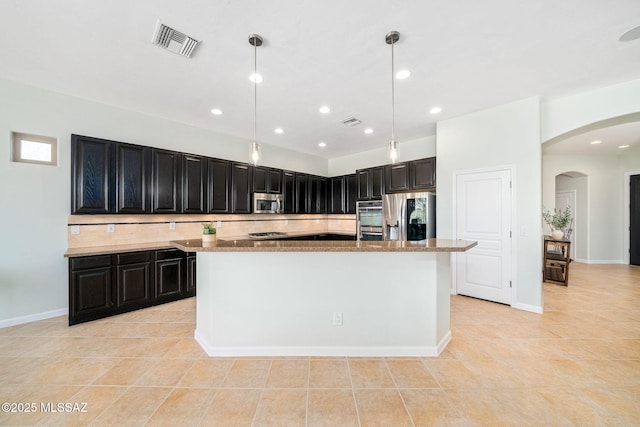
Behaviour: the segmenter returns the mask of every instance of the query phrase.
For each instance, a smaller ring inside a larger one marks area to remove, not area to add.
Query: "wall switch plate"
[[[107,227],[107,231],[108,233],[112,233],[115,232],[115,225],[113,224],[108,224]]]
[[[170,222],[169,225],[169,229],[171,230],[175,230],[176,226],[176,223],[174,222]]]
[[[528,237],[529,235],[529,230],[527,226],[521,226],[520,231],[520,236],[523,237]]]
[[[343,324],[343,313],[341,312],[334,312],[333,315],[333,325],[336,326],[342,326]]]
[[[220,220],[218,220],[216,224],[216,228],[221,228],[222,226],[222,221]]]
[[[78,225],[72,225],[71,228],[71,233],[72,235],[76,235],[80,234],[80,226]]]

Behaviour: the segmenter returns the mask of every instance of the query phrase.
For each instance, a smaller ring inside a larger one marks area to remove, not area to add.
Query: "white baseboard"
[[[577,259],[572,260],[579,263],[590,264],[629,264],[623,260],[595,260]]]
[[[543,307],[539,306],[537,306],[521,303],[516,303],[510,306],[513,308],[520,309],[520,310],[532,312],[534,313],[543,314]]]
[[[21,324],[28,323],[35,321],[47,319],[60,316],[67,315],[69,311],[67,307],[62,309],[54,310],[46,312],[33,314],[4,320],[0,320],[0,328],[2,328]]]
[[[365,347],[293,346],[219,347],[210,346],[200,335],[196,329],[194,336],[195,340],[199,343],[208,356],[213,357],[271,357],[282,356],[297,357],[319,356],[344,357],[437,357],[444,349],[451,339],[450,331],[441,339],[437,346],[403,347],[398,346],[380,347],[369,346]]]

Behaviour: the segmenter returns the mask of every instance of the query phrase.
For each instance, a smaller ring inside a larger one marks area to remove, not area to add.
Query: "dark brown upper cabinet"
[[[265,167],[257,166],[253,168],[253,192],[261,193],[282,194],[282,170]]]
[[[154,149],[152,153],[152,160],[153,164],[152,173],[152,193],[153,213],[181,213],[181,195],[182,191],[181,168],[181,153],[170,151]]]
[[[219,159],[208,159],[208,188],[207,192],[208,210],[209,213],[229,213],[231,210],[230,196],[231,182],[231,162]]]
[[[77,135],[71,135],[71,155],[72,159],[71,166],[71,214],[108,214],[116,212],[116,153],[116,145],[111,141]]]
[[[344,176],[345,180],[345,213],[350,214],[355,214],[356,212],[357,191],[356,174],[350,174]]]
[[[302,173],[295,173],[295,213],[309,213],[309,175]]]
[[[203,157],[194,155],[184,154],[182,157],[182,212],[189,214],[197,214],[207,212],[206,200],[207,190],[207,159]]]
[[[283,171],[283,188],[284,208],[283,213],[289,213],[287,214],[295,213],[295,206],[296,208],[295,199],[296,189],[295,172],[287,171]]]
[[[356,173],[357,187],[357,192],[358,200],[370,200],[381,199],[385,191],[384,184],[384,166],[379,166],[366,169],[358,170]]]
[[[252,175],[252,169],[248,164],[232,162],[231,204],[232,208],[230,213],[251,213],[252,208],[251,203]]]
[[[309,213],[327,213],[327,178],[318,176],[309,176]]]
[[[151,196],[150,191],[151,165],[151,149],[143,146],[120,143],[113,143],[116,147],[117,159],[117,213],[138,214],[145,214],[151,212]]]
[[[436,157],[426,158],[410,162],[410,187],[414,190],[426,190],[435,189],[436,185]]]
[[[410,188],[409,181],[409,171],[410,169],[408,161],[404,163],[391,164],[385,166],[385,178],[386,182],[385,189],[386,194],[387,193],[407,192]]]
[[[337,214],[341,214],[346,212],[345,203],[345,176],[338,176],[336,177],[331,177],[329,180],[328,213]]]

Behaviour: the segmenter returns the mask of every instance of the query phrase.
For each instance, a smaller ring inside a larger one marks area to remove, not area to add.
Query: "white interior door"
[[[576,260],[576,244],[575,239],[577,227],[576,216],[576,191],[574,190],[572,191],[557,191],[555,201],[555,207],[564,211],[568,205],[569,206],[573,220],[573,222],[570,226],[573,230],[568,238],[571,242],[571,248],[570,255],[571,259]]]
[[[456,238],[461,239],[478,241],[478,245],[467,252],[456,254],[456,293],[511,305],[511,212],[512,208],[511,193],[511,170],[497,170],[484,172],[464,173],[456,175]]]

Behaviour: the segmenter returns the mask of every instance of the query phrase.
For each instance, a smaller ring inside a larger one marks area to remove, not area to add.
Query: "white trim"
[[[625,260],[579,260],[577,259],[574,261],[587,264],[628,264],[628,260],[626,263]]]
[[[68,315],[68,308],[64,308],[62,309],[54,310],[46,312],[39,313],[18,317],[4,320],[0,321],[0,328],[2,328],[31,322],[67,315]]]
[[[633,175],[640,175],[640,171],[629,171],[624,173],[623,194],[624,199],[623,208],[623,260],[622,264],[630,264],[630,235],[629,231],[630,225],[630,177]]]
[[[518,303],[511,305],[511,307],[517,309],[535,313],[542,314],[543,314],[543,310],[544,311],[542,306],[537,306],[521,303]]]
[[[194,337],[209,357],[263,357],[296,356],[302,357],[315,356],[348,357],[437,357],[446,348],[452,337],[451,331],[447,332],[436,346],[405,347],[395,346],[386,347],[366,346],[353,347],[327,346],[277,346],[235,347],[211,347],[196,329]]]

